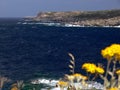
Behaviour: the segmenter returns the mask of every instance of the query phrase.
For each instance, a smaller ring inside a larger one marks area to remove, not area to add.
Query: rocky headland
[[[120,24],[120,10],[105,10],[103,11],[77,11],[61,12],[43,12],[37,13],[39,14],[35,17],[31,19],[34,21],[45,22],[51,22],[65,24],[79,25],[82,26],[119,26]]]

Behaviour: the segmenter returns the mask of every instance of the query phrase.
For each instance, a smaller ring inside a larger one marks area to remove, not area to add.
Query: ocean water
[[[113,43],[120,43],[120,28],[113,28],[93,27],[66,27],[46,26],[37,24],[17,24],[16,22],[12,23],[4,20],[0,22],[0,71],[1,75],[8,77],[13,80],[28,80],[36,78],[42,78],[47,79],[45,78],[53,79],[57,79],[61,77],[65,74],[70,74],[69,69],[68,67],[70,58],[68,55],[69,52],[73,54],[75,56],[76,66],[75,71],[84,74],[86,73],[81,69],[81,65],[86,62],[92,62],[96,64],[99,63],[103,63],[104,66],[106,66],[106,60],[102,58],[101,54],[101,50],[105,48],[107,46],[112,44]]]

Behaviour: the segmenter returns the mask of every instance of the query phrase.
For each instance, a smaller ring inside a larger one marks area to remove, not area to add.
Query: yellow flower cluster
[[[88,72],[92,74],[96,73],[101,74],[105,73],[104,72],[104,69],[100,67],[97,67],[95,64],[91,63],[86,63],[82,65],[82,69],[84,69]]]
[[[119,68],[116,72],[116,74],[119,74],[120,76],[120,70]]]
[[[58,84],[60,87],[64,87],[63,88],[68,86],[68,82],[63,81],[59,81]]]
[[[18,88],[17,87],[13,87],[13,88],[10,89],[12,90],[18,90]]]
[[[72,82],[74,81],[75,77],[72,75],[66,75],[67,79]]]
[[[103,68],[99,67],[96,67],[96,73],[101,74],[103,74],[105,72]]]
[[[111,87],[113,88],[107,89],[110,90],[120,90],[116,87]]]
[[[79,81],[82,80],[87,80],[88,79],[87,76],[85,76],[79,73],[74,73],[76,74],[68,75],[67,74],[65,75],[69,81],[73,82],[75,80]]]
[[[95,69],[97,66],[95,64],[91,63],[86,63],[82,65],[82,69],[84,69],[88,72],[93,74],[94,72],[95,74]]]
[[[101,52],[102,56],[108,60],[111,60],[114,56],[115,60],[120,60],[120,44],[112,44],[111,46],[107,47],[103,50]]]
[[[85,80],[89,79],[85,76],[81,74],[77,73],[73,74],[73,75],[77,80],[78,78],[81,79]]]

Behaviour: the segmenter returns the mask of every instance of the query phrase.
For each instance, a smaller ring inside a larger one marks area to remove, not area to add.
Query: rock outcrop
[[[67,23],[68,24],[72,24],[84,26],[115,26],[120,25],[120,10],[107,10],[103,11],[85,11],[81,12],[83,11],[79,11],[63,12],[42,12],[38,13],[38,15],[32,19],[35,21],[46,22],[53,22],[65,24]]]

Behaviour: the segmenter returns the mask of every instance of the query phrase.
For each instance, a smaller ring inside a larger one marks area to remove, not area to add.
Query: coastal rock
[[[54,22],[56,23],[67,24],[65,23],[70,24],[84,26],[119,26],[120,24],[120,10],[106,10],[104,11],[79,11],[63,12],[43,12],[37,13],[39,14],[35,17],[31,19],[34,21],[45,22]]]

